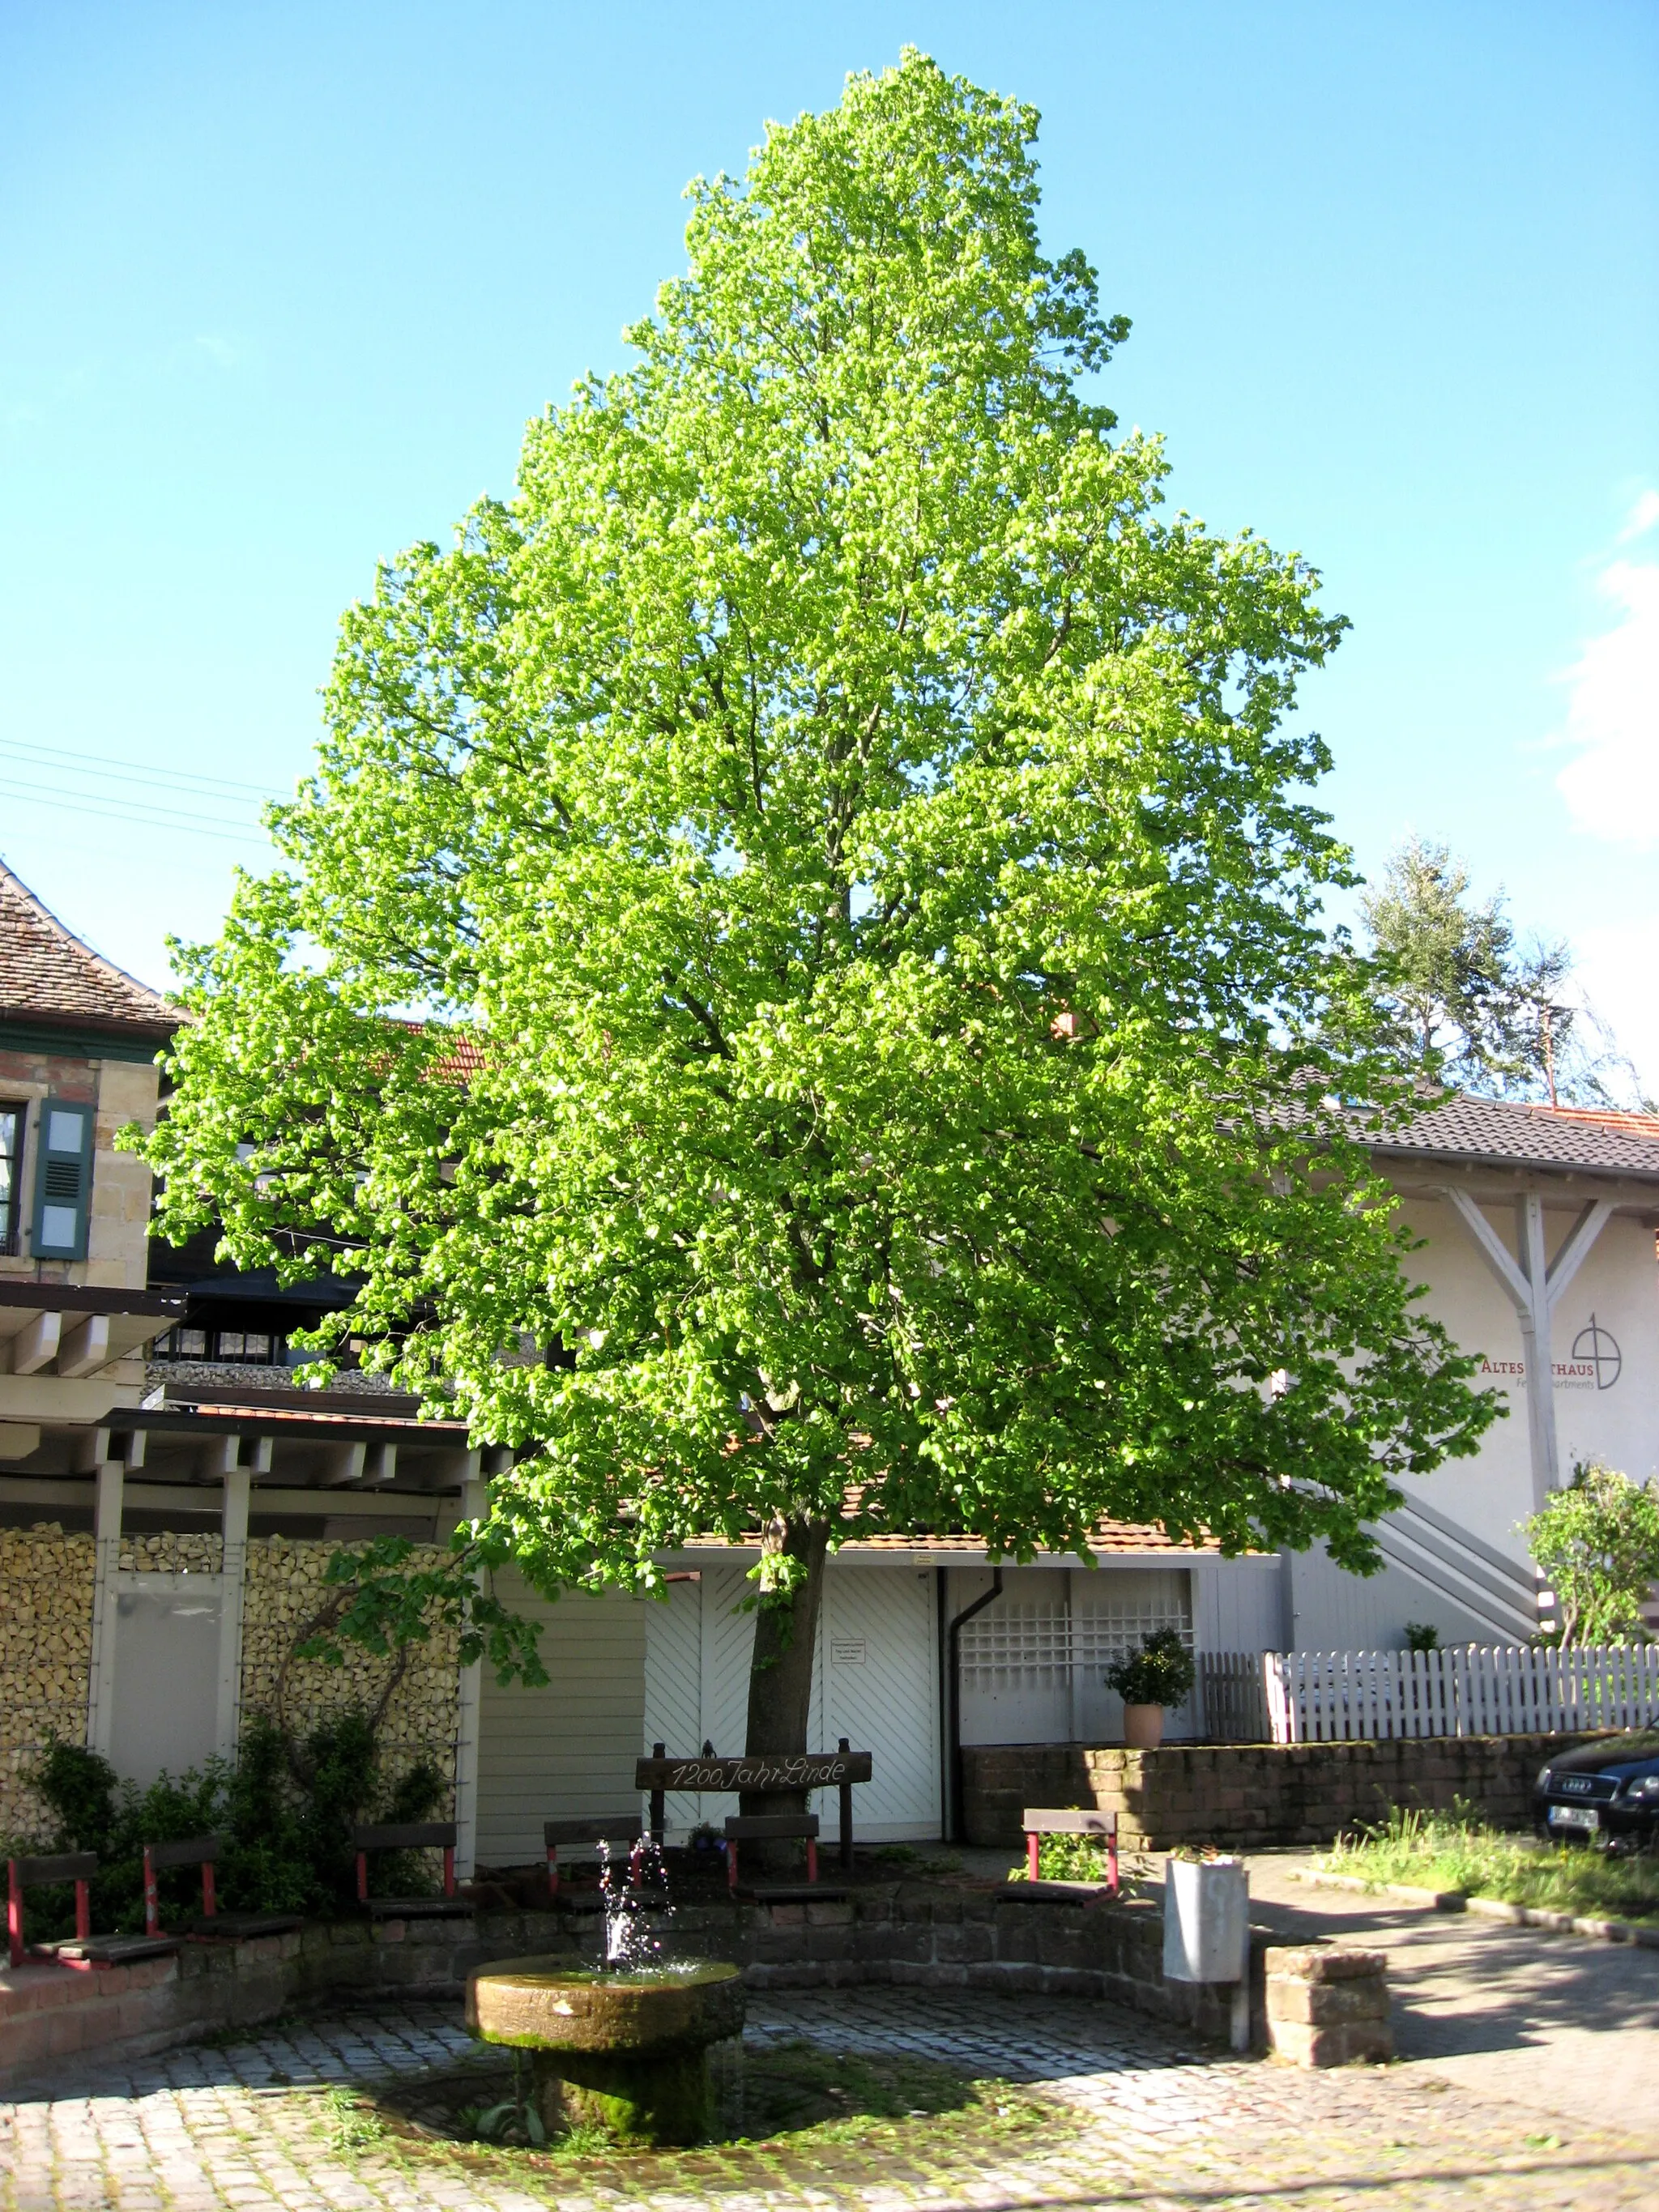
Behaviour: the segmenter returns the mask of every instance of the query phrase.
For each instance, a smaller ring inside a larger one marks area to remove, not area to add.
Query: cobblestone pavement
[[[318,2091],[404,2079],[475,2054],[450,2008],[427,2007],[270,2028],[226,2047],[188,2046],[128,2067],[102,2065],[0,2111],[4,2212],[828,2212],[844,2204],[871,2212],[1044,2212],[1044,2208],[1133,2206],[1137,2212],[1214,2212],[1246,2206],[1293,2212],[1429,2212],[1443,2207],[1527,2207],[1527,2212],[1659,2208],[1659,2134],[1546,2125],[1528,2108],[1441,2081],[1421,2064],[1309,2076],[1268,2062],[1216,2060],[1145,2021],[1079,2002],[876,1989],[767,1995],[751,2002],[750,2038],[775,2041],[803,2035],[836,2049],[927,2055],[974,2074],[1024,2082],[1065,2110],[1061,2124],[1035,2138],[980,2139],[972,2152],[916,2152],[928,2131],[805,2154],[732,2148],[650,2160],[518,2164],[428,2154],[418,2144],[349,2146]]]

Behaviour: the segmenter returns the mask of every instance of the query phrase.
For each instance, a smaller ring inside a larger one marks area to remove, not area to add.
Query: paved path
[[[1113,2008],[1073,2002],[877,1989],[769,1996],[753,2002],[750,2034],[762,2040],[802,2036],[845,2050],[913,2052],[1034,2087],[1062,2116],[1035,2138],[980,2141],[971,2154],[916,2152],[927,2130],[875,2146],[831,2146],[807,2157],[735,2148],[662,2160],[483,2164],[344,2141],[319,2090],[409,2077],[472,2053],[451,2008],[427,2007],[261,2031],[242,2045],[185,2048],[127,2068],[106,2065],[64,2077],[51,2094],[0,2109],[4,2212],[828,2212],[844,2205],[866,2212],[1046,2212],[1046,2208],[1131,2206],[1138,2212],[1214,2212],[1245,2206],[1287,2212],[1420,2212],[1475,2206],[1554,2212],[1659,2208],[1659,2131],[1543,2124],[1535,2112],[1418,2064],[1310,2076],[1270,2063],[1218,2059]]]
[[[1274,1853],[1250,1859],[1252,1918],[1292,1936],[1315,1932],[1388,1952],[1396,2045],[1401,2058],[1479,2094],[1496,2095],[1558,2120],[1612,2128],[1644,2126],[1659,2135],[1659,1951],[1518,1928],[1468,1914],[1436,1911],[1377,1896],[1317,1887],[1295,1878],[1311,1863],[1311,1853]]]

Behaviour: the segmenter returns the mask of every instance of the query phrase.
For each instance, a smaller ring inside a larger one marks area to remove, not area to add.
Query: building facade
[[[353,1705],[377,1711],[386,1774],[428,1758],[448,1778],[466,1866],[533,1858],[544,1820],[633,1811],[633,1761],[658,1741],[677,1752],[742,1750],[753,1616],[740,1608],[756,1553],[711,1542],[665,1558],[666,1601],[568,1592],[551,1604],[506,1576],[500,1593],[541,1622],[548,1687],[498,1686],[441,1634],[396,1662],[361,1655],[333,1670],[295,1656],[327,1607],[322,1572],[337,1549],[392,1533],[436,1546],[483,1507],[501,1460],[370,1376],[344,1373],[327,1393],[294,1388],[287,1336],[345,1290],[313,1285],[298,1294],[217,1263],[210,1237],[177,1254],[149,1240],[149,1173],[115,1136],[157,1111],[156,1054],[179,1017],[158,996],[98,957],[0,868],[0,1832],[39,1831],[23,1771],[51,1736],[89,1743],[137,1783],[233,1753],[251,1715],[265,1714],[301,1734]],[[848,1545],[831,1560],[816,1659],[813,1738],[873,1752],[876,1779],[859,1792],[860,1832],[873,1840],[927,1839],[951,1827],[957,1745],[1116,1739],[1122,1717],[1103,1671],[1152,1628],[1173,1628],[1198,1652],[1398,1647],[1409,1621],[1433,1626],[1444,1643],[1524,1641],[1538,1626],[1540,1593],[1519,1524],[1577,1459],[1599,1456],[1642,1479],[1659,1466],[1659,1122],[1456,1099],[1376,1150],[1420,1246],[1412,1262],[1425,1301],[1508,1406],[1475,1455],[1437,1470],[1379,1528],[1383,1571],[1359,1581],[1318,1553],[1229,1559],[1147,1528],[1104,1528],[1092,1554],[995,1570],[975,1545],[945,1538]],[[1199,1697],[1170,1719],[1174,1738],[1206,1731]],[[677,1832],[701,1816],[690,1799],[669,1807]]]

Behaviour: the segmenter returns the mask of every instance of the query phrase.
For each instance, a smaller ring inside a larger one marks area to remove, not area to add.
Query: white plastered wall
[[[1659,1282],[1652,1231],[1637,1221],[1616,1218],[1608,1223],[1564,1294],[1553,1320],[1553,1398],[1563,1475],[1577,1457],[1599,1456],[1640,1480],[1659,1469]],[[1432,1475],[1410,1482],[1409,1491],[1522,1563],[1528,1556],[1517,1524],[1531,1511],[1532,1491],[1519,1321],[1510,1303],[1449,1202],[1413,1196],[1402,1204],[1402,1219],[1428,1243],[1409,1262],[1426,1290],[1422,1310],[1443,1323],[1462,1347],[1484,1362],[1475,1384],[1503,1392],[1510,1413],[1487,1431],[1475,1456],[1448,1462]],[[1600,1379],[1585,1357],[1591,1318],[1618,1344],[1622,1361],[1615,1381],[1604,1358]],[[1545,1214],[1547,1247],[1552,1257],[1573,1226],[1575,1212],[1551,1208]],[[1486,1207],[1486,1217],[1512,1253],[1515,1249],[1513,1206]]]

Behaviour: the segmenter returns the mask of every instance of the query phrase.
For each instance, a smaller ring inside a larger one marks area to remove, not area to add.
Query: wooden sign
[[[729,1792],[809,1790],[870,1781],[872,1771],[872,1754],[839,1750],[835,1753],[792,1755],[773,1754],[721,1758],[709,1755],[641,1758],[636,1763],[635,1787],[643,1791],[694,1791]]]

